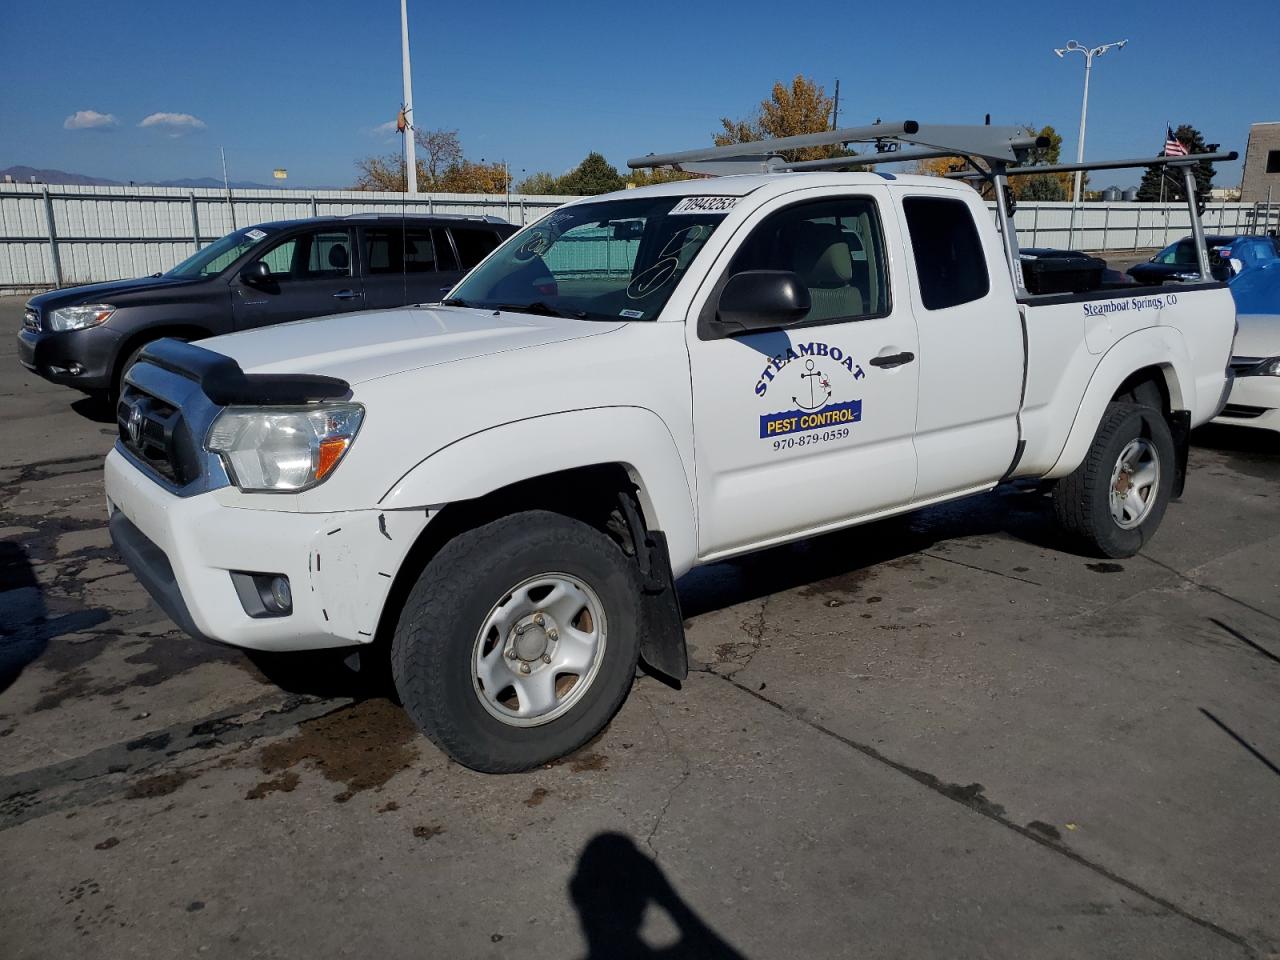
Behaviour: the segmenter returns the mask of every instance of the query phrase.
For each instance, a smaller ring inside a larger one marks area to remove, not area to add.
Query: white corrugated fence
[[[341,191],[188,189],[183,188],[55,186],[0,182],[0,291],[17,292],[146,275],[167,270],[202,246],[237,228],[267,221],[372,212],[400,212],[496,215],[518,225],[532,222],[572,197],[548,196],[452,194],[422,194],[412,200],[400,193]],[[1021,246],[1117,251],[1163,246],[1190,232],[1189,214],[1185,203],[1084,203],[1074,213],[1068,202],[1020,203],[1014,218]],[[1235,234],[1261,231],[1260,204],[1211,203],[1202,218],[1207,232]]]

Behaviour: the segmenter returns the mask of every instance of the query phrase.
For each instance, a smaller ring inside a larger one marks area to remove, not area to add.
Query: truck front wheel
[[[1172,494],[1176,462],[1174,443],[1168,426],[1158,409],[1132,403],[1112,402],[1106,409],[1090,449],[1079,467],[1055,486],[1052,497],[1056,517],[1065,531],[1087,548],[1110,558],[1124,558],[1136,555],[1157,530]]]
[[[420,729],[457,762],[481,772],[514,772],[538,766],[574,750],[596,735],[612,718],[630,690],[639,653],[639,584],[634,564],[607,535],[580,521],[548,511],[529,511],[505,517],[457,536],[428,563],[407,598],[392,640],[392,673],[404,706]]]

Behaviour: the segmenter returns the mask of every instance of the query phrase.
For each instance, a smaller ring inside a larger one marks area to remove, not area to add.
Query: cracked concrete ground
[[[1197,435],[1188,492],[1143,556],[1112,564],[1061,551],[1040,497],[1015,489],[697,571],[681,583],[695,672],[680,691],[643,677],[611,727],[575,756],[527,775],[489,778],[452,765],[411,727],[378,676],[352,675],[330,657],[258,659],[184,639],[123,570],[105,538],[99,463],[113,432],[97,408],[20,370],[10,340],[0,341],[0,402],[7,414],[0,451],[0,924],[6,957],[595,956],[735,957],[1261,957],[1280,954],[1280,562],[1280,439],[1223,431]],[[0,300],[0,327],[17,328],[20,300]]]

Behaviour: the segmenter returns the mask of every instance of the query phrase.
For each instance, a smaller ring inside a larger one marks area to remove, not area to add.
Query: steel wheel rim
[[[1161,468],[1156,448],[1148,439],[1140,437],[1132,440],[1125,446],[1118,458],[1112,475],[1109,495],[1111,515],[1115,523],[1122,529],[1133,529],[1140,525],[1149,515],[1157,500]]]
[[[551,722],[572,709],[591,687],[603,661],[607,637],[607,619],[599,597],[585,582],[568,574],[552,572],[527,578],[508,591],[487,613],[472,648],[471,673],[474,692],[487,712],[507,726],[530,727]]]

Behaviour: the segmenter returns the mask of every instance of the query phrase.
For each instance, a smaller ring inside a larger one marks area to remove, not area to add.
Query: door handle
[[[874,357],[869,360],[870,365],[882,368],[891,368],[903,365],[912,361],[916,358],[913,352],[901,352],[900,353]]]
[[[358,298],[359,294],[350,289],[345,289],[337,292],[332,296],[336,299],[347,300]]]

